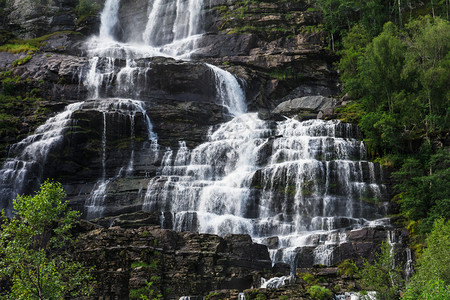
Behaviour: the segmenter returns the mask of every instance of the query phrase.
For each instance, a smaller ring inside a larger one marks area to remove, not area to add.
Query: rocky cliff
[[[133,82],[133,98],[146,102],[146,109],[162,146],[178,147],[178,140],[184,140],[190,149],[205,140],[207,132],[211,125],[222,123],[230,117],[215,103],[217,83],[210,69],[194,61],[208,62],[218,65],[245,80],[245,91],[249,110],[258,111],[267,117],[270,110],[283,101],[307,95],[329,96],[337,93],[337,78],[331,67],[334,58],[324,51],[319,12],[307,12],[308,5],[302,1],[279,2],[212,1],[204,7],[205,33],[196,44],[198,49],[192,56],[193,62],[181,62],[165,58],[142,59],[139,64],[152,66],[144,75]],[[8,113],[18,114],[23,121],[5,125],[19,129],[2,131],[3,157],[18,154],[10,146],[35,129],[49,115],[62,109],[64,105],[86,99],[90,89],[82,82],[89,69],[89,60],[84,56],[85,48],[82,42],[90,32],[98,32],[99,20],[98,9],[93,11],[93,15],[81,16],[74,1],[50,1],[46,2],[26,1],[9,1],[4,11],[7,17],[3,26],[18,38],[27,39],[33,38],[32,43],[38,49],[20,53],[0,52],[0,68],[8,71],[3,73],[3,92],[7,84],[15,98],[27,98],[33,90],[34,109],[20,110]],[[51,165],[42,167],[45,172],[40,177],[52,177],[63,182],[75,206],[81,208],[98,175],[101,153],[101,135],[103,123],[96,121],[98,117],[91,113],[78,113],[79,127],[67,134],[67,138],[55,153]],[[136,31],[136,26],[143,26],[150,1],[121,1],[118,36],[125,41]],[[123,160],[128,158],[127,150],[119,148],[117,154],[110,155],[107,174],[116,174],[118,165],[123,165]],[[111,137],[108,129],[107,138],[109,148],[129,142],[130,138],[126,130]],[[139,182],[132,184],[127,184],[126,191],[116,190],[115,195],[123,194],[128,199],[139,190]],[[111,97],[118,91],[105,83],[100,93],[102,97]],[[145,141],[141,142],[143,133],[137,128],[135,149],[145,147]],[[126,62],[118,59],[114,64],[116,69],[112,75],[115,79]],[[27,193],[36,188],[39,179],[29,178],[29,188],[22,191]],[[120,206],[108,209],[111,213],[124,211]],[[135,206],[122,198],[125,208]],[[142,164],[155,164],[156,169],[159,163],[146,160]],[[142,176],[137,167],[135,176]],[[27,44],[30,40],[15,42]],[[84,177],[80,186],[80,173]],[[125,185],[118,184],[119,189]]]
[[[101,299],[127,299],[130,294],[145,290],[146,284],[151,281],[152,290],[163,295],[164,299],[178,299],[183,296],[189,296],[193,299],[238,299],[240,293],[245,293],[247,299],[255,299],[259,293],[269,299],[278,299],[282,297],[289,299],[310,299],[307,289],[312,285],[320,285],[329,289],[336,294],[359,290],[353,275],[344,272],[344,267],[306,266],[298,265],[295,277],[287,277],[290,273],[289,265],[280,263],[272,265],[267,247],[253,243],[249,235],[228,235],[224,237],[213,235],[160,229],[158,215],[146,213],[134,213],[111,218],[97,219],[92,222],[83,221],[78,228],[79,236],[75,252],[80,260],[91,266],[96,266],[95,275],[98,283],[95,296]],[[373,261],[381,243],[390,237],[398,262],[405,261],[405,250],[400,242],[407,238],[407,232],[399,230],[389,231],[379,227],[370,229],[364,229],[348,232],[350,240],[339,248],[339,261],[352,260],[360,264],[362,257]],[[268,279],[275,276],[287,282],[280,288],[258,288],[264,278]],[[312,258],[301,257],[299,261],[308,261]]]
[[[3,165],[1,206],[11,213],[11,199],[17,193],[32,193],[45,178],[50,177],[62,182],[72,206],[94,223],[82,222],[76,252],[83,261],[97,266],[97,297],[105,299],[128,299],[130,291],[142,290],[152,279],[154,288],[166,298],[188,296],[237,299],[239,292],[260,285],[261,277],[286,276],[297,268],[327,274],[335,280],[328,286],[341,293],[355,282],[338,283],[336,264],[348,258],[360,262],[363,256],[372,260],[381,242],[391,236],[393,244],[406,237],[406,233],[387,226],[388,194],[381,167],[366,160],[365,149],[358,130],[337,121],[326,123],[314,119],[333,119],[339,90],[337,76],[332,67],[335,57],[325,50],[320,12],[310,9],[307,1],[257,1],[219,0],[205,1],[198,18],[204,26],[195,35],[195,50],[185,59],[139,52],[138,45],[148,42],[142,32],[154,34],[153,47],[165,46],[177,33],[174,26],[181,14],[173,13],[174,1],[169,1],[164,13],[151,13],[158,1],[140,0],[123,0],[118,4],[115,23],[109,27],[107,47],[97,40],[102,23],[100,13],[105,1],[92,1],[87,7],[76,1],[49,1],[13,0],[2,9],[0,65],[1,97],[0,140]],[[300,275],[289,290],[247,291],[247,300],[262,292],[269,298],[287,296],[296,299],[306,296]],[[309,233],[300,246],[291,245],[285,236],[293,236],[300,231]],[[244,99],[238,115],[224,98]],[[149,15],[160,21],[161,32],[151,32]],[[220,211],[225,214],[201,214],[186,206],[195,204],[208,213]],[[329,270],[308,269],[322,262],[334,267]],[[242,197],[247,197],[249,202],[235,209]],[[216,232],[222,235],[201,234],[196,231]],[[205,219],[212,223],[208,227],[200,227]],[[199,204],[201,196],[212,202]],[[288,255],[291,266],[282,262]],[[404,260],[404,248],[397,251]],[[227,186],[225,179],[232,181],[234,186]],[[251,233],[261,244],[252,242]],[[233,231],[249,233],[227,235]],[[311,120],[302,125],[298,120]]]

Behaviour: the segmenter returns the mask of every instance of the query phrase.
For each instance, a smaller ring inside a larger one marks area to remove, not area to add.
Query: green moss
[[[205,300],[209,300],[214,297],[219,296],[219,293],[215,292],[210,292],[209,294],[205,296]]]
[[[32,55],[27,55],[27,56],[21,59],[19,59],[13,62],[12,64],[14,67],[17,66],[23,65],[25,64],[32,59]]]
[[[255,298],[253,299],[258,300],[266,300],[266,296],[263,294],[257,294]]]
[[[131,264],[131,268],[134,269],[140,267],[150,267],[150,264],[140,261],[136,261],[138,262],[134,262]]]
[[[308,284],[313,285],[311,284],[316,284],[317,282],[317,280],[313,274],[307,273],[302,273],[298,275],[304,280],[302,281],[304,281]]]
[[[142,296],[147,294],[147,288],[145,287],[141,287],[143,288],[135,289],[131,289],[129,292],[129,299],[143,299]]]
[[[151,282],[146,282],[146,286],[141,288],[135,289],[131,289],[129,292],[129,299],[153,300],[158,299],[162,299],[163,295],[157,292],[153,287],[154,281],[149,281]]]
[[[296,185],[294,184],[289,184],[288,186],[287,184],[284,190],[284,193],[290,195],[295,195],[297,191]]]
[[[73,31],[60,31],[49,34],[36,38],[27,40],[17,39],[11,39],[7,44],[0,46],[0,52],[21,53],[38,51],[41,47],[45,46],[47,40],[52,37],[56,35],[62,34],[71,35],[81,35],[81,33]]]
[[[272,78],[279,80],[297,79],[301,79],[303,76],[303,74],[297,72],[291,68],[286,68],[284,69],[280,68],[276,68],[271,71],[271,72],[265,74]]]
[[[79,0],[75,10],[80,17],[84,17],[92,15],[97,13],[100,11],[101,7],[99,4],[91,0]]]
[[[328,289],[320,286],[314,285],[315,286],[311,286],[307,291],[310,295],[312,299],[320,299],[318,300],[332,299],[332,294],[331,290]]]

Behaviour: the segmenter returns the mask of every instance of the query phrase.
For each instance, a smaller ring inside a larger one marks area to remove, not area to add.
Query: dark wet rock
[[[58,0],[43,1],[25,0],[14,0],[12,1],[8,1],[8,28],[16,35],[21,38],[26,39],[35,38],[50,33],[60,31],[75,30],[76,24],[76,16],[74,9],[76,5],[76,1]]]
[[[79,234],[76,250],[77,256],[83,261],[97,266],[96,274],[99,286],[96,292],[96,297],[120,298],[128,298],[128,291],[143,287],[152,276],[159,276],[158,280],[153,283],[152,287],[161,291],[166,298],[180,297],[184,295],[205,296],[214,290],[242,290],[258,284],[262,274],[271,271],[272,267],[268,254],[267,247],[253,243],[249,237],[244,235],[230,235],[224,238],[213,235],[188,232],[181,233],[150,226],[135,227],[137,220],[143,221],[149,219],[141,214],[132,214],[115,219],[113,223],[122,220],[120,227],[114,224],[107,228],[98,228],[98,225],[84,225],[83,233]],[[110,223],[111,219],[95,221],[99,223]]]

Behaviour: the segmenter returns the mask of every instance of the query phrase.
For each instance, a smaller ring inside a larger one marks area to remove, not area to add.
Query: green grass
[[[61,34],[76,35],[81,35],[81,33],[72,31],[60,31],[52,33],[43,36],[32,39],[27,40],[17,39],[13,39],[9,40],[7,44],[0,46],[0,52],[8,52],[16,54],[19,53],[38,51],[41,47],[45,46],[47,40],[53,36]]]
[[[14,54],[27,52],[32,51],[36,51],[39,49],[38,48],[27,43],[22,43],[24,44],[7,44],[0,46],[0,52],[9,52]]]

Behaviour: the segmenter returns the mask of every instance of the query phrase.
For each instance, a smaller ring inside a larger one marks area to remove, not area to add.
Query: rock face
[[[336,100],[334,99],[321,96],[306,96],[301,98],[297,98],[283,102],[276,107],[272,112],[272,114],[285,116],[290,117],[295,116],[299,114],[303,114],[300,118],[305,119],[309,117],[314,118],[321,118],[332,115],[336,106]]]
[[[162,294],[165,299],[177,299],[182,296],[205,296],[212,290],[231,289],[243,290],[259,284],[262,275],[271,273],[272,265],[266,246],[253,243],[249,235],[229,235],[223,238],[214,235],[164,230],[156,226],[139,226],[139,224],[130,225],[130,219],[127,228],[116,226],[105,228],[84,223],[84,230],[91,229],[79,236],[78,243],[76,247],[76,255],[87,264],[97,266],[96,272],[98,283],[96,298],[121,299],[128,299],[129,294],[145,287],[146,283],[152,281],[152,288]],[[129,219],[136,218],[141,219],[143,215],[129,215]]]
[[[153,281],[152,288],[157,293],[161,293],[165,299],[177,299],[182,296],[201,299],[206,296],[212,299],[238,299],[239,293],[245,293],[247,299],[255,299],[258,294],[266,295],[266,299],[277,299],[282,296],[292,299],[310,299],[306,289],[312,285],[320,285],[331,290],[336,294],[342,294],[347,291],[358,291],[359,287],[351,274],[340,275],[340,267],[313,266],[299,263],[294,277],[289,277],[289,267],[282,264],[272,265],[267,247],[263,245],[255,244],[248,235],[228,235],[224,237],[208,234],[201,234],[190,232],[177,232],[159,228],[160,217],[156,214],[139,212],[120,216],[93,220],[93,222],[82,221],[78,229],[78,240],[75,250],[76,257],[88,265],[93,265],[97,267],[95,274],[98,283],[95,298],[128,299],[130,293],[141,291],[149,281]],[[407,233],[400,230],[387,231],[379,226],[378,228],[348,231],[349,241],[341,246],[340,253],[336,258],[336,263],[349,258],[360,265],[363,257],[371,261],[376,258],[381,242],[386,240],[389,235],[400,268],[406,254],[400,241],[407,238]],[[278,288],[260,288],[262,277],[267,278],[285,276],[285,285]]]
[[[16,0],[12,1],[8,1],[8,5],[7,10],[10,12],[8,16],[8,28],[21,38],[26,39],[35,38],[53,32],[69,30],[75,30],[76,22],[76,18],[74,10],[77,1],[59,0],[42,1],[26,0]]]

